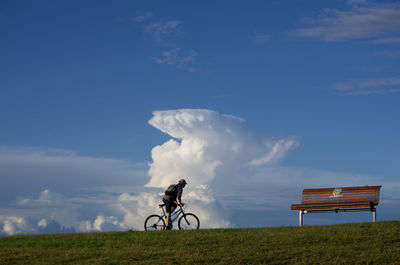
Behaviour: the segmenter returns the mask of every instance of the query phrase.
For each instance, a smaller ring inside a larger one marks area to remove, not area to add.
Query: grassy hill
[[[146,232],[133,231],[119,232],[45,235],[0,237],[0,264],[178,264],[400,264],[400,221],[386,222],[336,225],[330,226],[318,226],[242,229],[218,229],[191,231],[178,231]]]

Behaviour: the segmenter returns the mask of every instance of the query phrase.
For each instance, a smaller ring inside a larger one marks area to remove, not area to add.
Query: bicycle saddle
[[[161,207],[165,206],[165,204],[159,204],[160,209]]]

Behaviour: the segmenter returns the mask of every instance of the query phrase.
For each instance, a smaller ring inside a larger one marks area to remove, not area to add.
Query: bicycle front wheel
[[[199,229],[200,225],[200,222],[197,216],[191,213],[189,213],[180,217],[179,221],[178,222],[178,226],[180,230],[194,230]]]
[[[161,216],[157,215],[150,215],[145,221],[144,225],[144,229],[147,231],[154,231],[165,230],[165,222],[163,218]]]

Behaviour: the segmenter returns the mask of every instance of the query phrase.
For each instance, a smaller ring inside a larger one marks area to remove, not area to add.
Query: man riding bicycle
[[[181,206],[185,205],[181,202],[181,198],[183,190],[183,189],[187,184],[188,183],[184,180],[186,179],[181,179],[176,185],[174,184],[170,185],[166,191],[164,197],[163,196],[163,201],[165,205],[166,211],[167,212],[166,217],[167,230],[170,230],[172,227],[170,220],[171,213],[176,209],[177,205]]]

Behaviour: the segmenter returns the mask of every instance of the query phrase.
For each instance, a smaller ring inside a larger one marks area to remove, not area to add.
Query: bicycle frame
[[[171,223],[172,223],[176,220],[177,220],[179,216],[183,215],[184,216],[185,214],[182,207],[180,206],[179,206],[180,208],[171,213],[170,218]],[[159,207],[162,209],[163,213],[162,217],[166,218],[166,212],[164,208],[166,206],[164,205]]]

